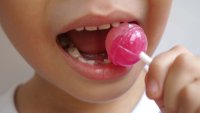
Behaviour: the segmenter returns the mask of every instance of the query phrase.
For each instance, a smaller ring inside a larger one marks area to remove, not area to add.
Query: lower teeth
[[[99,54],[99,58],[100,56],[101,58],[102,56],[101,60],[97,60],[87,59],[83,57],[77,48],[72,45],[74,44],[67,44],[69,45],[62,46],[67,53],[72,57],[80,61],[80,62],[92,65],[99,64],[108,64],[112,63],[108,60],[110,59],[104,58],[103,57],[104,56],[105,58],[105,54],[103,55],[103,54]],[[90,55],[90,57],[93,57],[98,56],[98,55]]]
[[[67,50],[70,55],[74,58],[77,58],[81,56],[81,55],[78,50],[77,48],[71,47],[69,48],[67,49],[69,50]]]
[[[112,62],[108,59],[104,59],[104,63],[107,64],[111,63]]]

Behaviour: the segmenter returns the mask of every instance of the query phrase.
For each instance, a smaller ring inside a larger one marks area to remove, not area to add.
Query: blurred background
[[[199,10],[200,12],[200,6],[199,8],[200,1],[194,0],[174,0],[171,13],[167,27],[160,44],[155,53],[154,56],[173,47],[174,45],[179,44],[183,45],[195,54],[200,56],[200,21],[200,15]],[[33,71],[31,67],[27,64],[19,54],[13,47],[6,37],[6,36],[0,27],[0,93],[4,92],[5,91],[10,87],[16,83],[25,81],[31,77],[32,74],[33,76]]]

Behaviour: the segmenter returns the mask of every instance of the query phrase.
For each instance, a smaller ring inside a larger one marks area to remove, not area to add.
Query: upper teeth
[[[97,26],[87,26],[74,29],[77,31],[84,31],[82,30],[90,31],[103,30],[110,29],[108,28],[114,27],[118,27],[120,24],[120,22],[115,22],[111,24],[105,24]]]
[[[118,27],[120,24],[120,22],[114,22],[116,23],[112,23],[113,28],[114,27]]]
[[[75,30],[79,31],[83,31],[84,29],[84,27],[80,27],[82,28],[78,28]]]
[[[97,29],[97,27],[95,26],[89,26],[84,28],[86,29],[84,30],[91,31],[96,31]]]
[[[101,25],[97,28],[99,28],[99,30],[103,30],[108,29],[112,26],[109,24],[103,24],[105,25]]]

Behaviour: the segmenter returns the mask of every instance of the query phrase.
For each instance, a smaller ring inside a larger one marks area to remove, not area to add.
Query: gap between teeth
[[[115,22],[111,24],[105,24],[97,26],[87,26],[74,29],[77,31],[84,31],[82,30],[91,31],[103,30],[110,29],[112,27],[118,27],[120,24],[120,22]]]
[[[67,50],[67,51],[71,57],[78,59],[80,62],[92,65],[94,65],[98,63],[94,60],[88,60],[82,57],[78,49],[74,47],[69,47]],[[112,63],[108,60],[110,59],[103,59],[105,60],[101,62],[104,64],[107,64]]]

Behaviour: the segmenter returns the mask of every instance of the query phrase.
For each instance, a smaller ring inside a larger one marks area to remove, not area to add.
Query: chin
[[[141,63],[139,63],[134,67],[125,75],[124,76],[114,80],[110,80],[104,81],[100,80],[86,79],[83,77],[79,75],[77,75],[78,79],[76,77],[76,82],[80,83],[80,86],[76,84],[73,84],[69,85],[68,83],[68,87],[63,87],[64,91],[73,97],[81,101],[89,103],[107,103],[112,102],[118,99],[127,93],[135,84],[140,75],[142,68],[143,70],[143,64]],[[136,90],[138,89],[133,89]],[[133,95],[134,97],[134,94]]]

